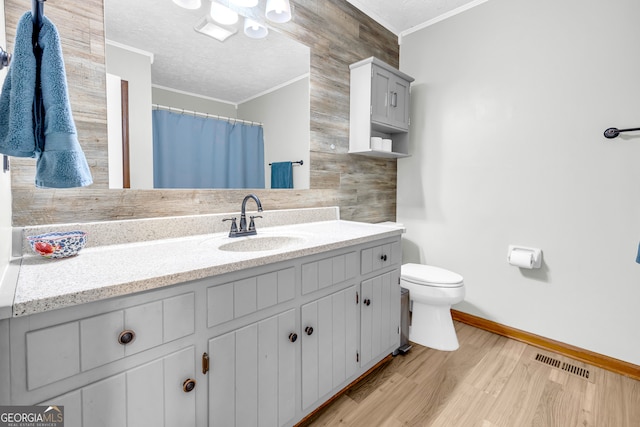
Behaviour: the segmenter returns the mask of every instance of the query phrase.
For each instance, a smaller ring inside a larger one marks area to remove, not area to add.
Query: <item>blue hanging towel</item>
[[[69,101],[64,63],[58,31],[52,22],[46,17],[42,16],[42,26],[39,33],[38,43],[42,50],[42,57],[40,75],[44,118],[40,112],[34,112],[35,99],[36,61],[32,45],[33,23],[30,11],[21,16],[17,29],[13,60],[0,97],[0,153],[20,157],[33,157],[37,158],[35,182],[37,187],[66,188],[87,186],[93,183],[88,163],[78,141]]]
[[[288,161],[286,162],[276,162],[272,163],[271,168],[271,188],[274,189],[293,188],[293,169],[292,162]]]
[[[640,245],[639,243],[637,258],[636,257],[636,262],[640,264]]]
[[[34,102],[36,75],[36,60],[33,52],[32,39],[33,27],[30,11],[21,18],[17,27],[14,50],[9,70],[4,82],[0,99],[0,153],[10,156],[19,157],[36,157],[36,145],[34,131],[32,106]]]

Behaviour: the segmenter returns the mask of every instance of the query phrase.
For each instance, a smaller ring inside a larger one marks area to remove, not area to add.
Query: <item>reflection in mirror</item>
[[[236,119],[262,124],[264,143],[264,188],[271,188],[271,163],[303,160],[303,165],[293,165],[293,189],[309,188],[309,48],[288,38],[269,26],[262,14],[262,21],[268,28],[268,35],[262,39],[249,38],[243,32],[243,17],[236,24],[238,32],[221,42],[195,31],[194,27],[204,19],[211,20],[209,13],[211,2],[205,0],[198,10],[186,10],[169,0],[105,0],[105,17],[109,150],[109,170],[110,188],[129,188],[123,179],[129,171],[130,188],[145,189],[154,188],[154,160],[152,110],[154,104],[171,108],[174,114],[184,114],[204,118],[214,116],[232,122]],[[266,0],[261,0],[255,10],[264,11]],[[255,20],[261,18],[253,9],[250,13]],[[197,184],[188,188],[203,188]],[[250,14],[242,8],[239,13]]]

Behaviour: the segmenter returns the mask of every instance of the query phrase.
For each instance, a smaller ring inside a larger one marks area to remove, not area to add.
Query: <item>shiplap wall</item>
[[[311,48],[311,124],[311,190],[255,190],[266,210],[321,206],[340,206],[342,218],[372,222],[395,219],[396,199],[396,161],[375,159],[348,154],[349,114],[349,64],[374,55],[397,68],[399,55],[398,38],[344,0],[292,0],[294,20],[279,26],[280,30]],[[81,144],[91,168],[95,183],[88,188],[56,190],[34,188],[35,161],[29,159],[12,159],[12,201],[14,226],[75,222],[99,221],[237,211],[247,190],[108,190],[108,181],[104,46],[103,0],[50,0],[45,3],[45,13],[57,26],[61,36],[72,108]],[[13,49],[16,25],[21,15],[32,6],[24,0],[5,0],[6,20],[9,52]]]

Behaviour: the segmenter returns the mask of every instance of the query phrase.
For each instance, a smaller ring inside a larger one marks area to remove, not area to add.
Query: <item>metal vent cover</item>
[[[564,362],[542,354],[538,353],[535,357],[536,362],[537,361],[562,370],[585,379],[590,380],[590,371],[586,369]]]

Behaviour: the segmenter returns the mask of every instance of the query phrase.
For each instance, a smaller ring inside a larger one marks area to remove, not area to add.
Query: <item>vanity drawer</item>
[[[365,275],[366,274],[383,269],[392,265],[400,263],[402,254],[400,241],[397,241],[361,250],[361,274]]]
[[[194,292],[190,292],[172,297],[135,306],[29,332],[26,335],[27,388],[31,390],[126,357],[191,334],[195,332],[195,322],[194,318],[195,300]]]
[[[207,323],[208,327],[212,327],[295,298],[295,267],[285,269],[250,277],[219,285],[208,287],[207,292],[207,302],[208,306]]]
[[[351,252],[346,254],[336,256],[308,263],[302,264],[302,294],[308,294],[321,289],[355,278],[358,274],[357,269],[357,252]]]

